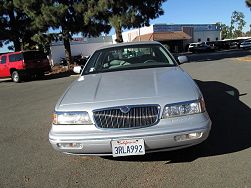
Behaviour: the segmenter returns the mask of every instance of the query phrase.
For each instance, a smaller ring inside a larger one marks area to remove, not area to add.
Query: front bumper
[[[190,126],[185,126],[185,128],[178,130],[180,129],[164,129],[158,128],[158,125],[156,125],[156,131],[150,131],[148,130],[144,131],[134,130],[133,134],[123,134],[119,135],[111,131],[109,135],[96,134],[85,136],[81,136],[77,133],[75,137],[71,132],[71,136],[67,136],[63,134],[59,134],[55,133],[51,130],[49,134],[49,140],[54,149],[68,154],[85,155],[92,155],[101,156],[112,155],[112,149],[111,142],[112,140],[135,139],[144,139],[146,153],[179,149],[192,146],[200,143],[207,139],[209,135],[211,127],[211,120],[208,118],[201,122],[197,122],[196,125]],[[174,136],[178,136],[191,133],[197,133],[202,132],[202,136],[196,139],[187,140],[183,141],[176,141]],[[81,144],[82,148],[63,148],[59,145],[63,143],[76,144]],[[182,127],[182,125],[179,126]]]

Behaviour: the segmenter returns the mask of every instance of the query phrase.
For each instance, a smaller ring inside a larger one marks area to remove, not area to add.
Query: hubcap
[[[13,79],[16,83],[19,79],[19,77],[17,73],[15,73],[14,72]]]

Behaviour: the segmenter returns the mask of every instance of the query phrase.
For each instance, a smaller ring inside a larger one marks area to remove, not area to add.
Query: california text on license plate
[[[111,145],[112,143],[112,152],[114,157],[124,156],[135,155],[143,155],[145,154],[145,150],[144,141],[143,139],[129,139],[127,140],[112,140]]]

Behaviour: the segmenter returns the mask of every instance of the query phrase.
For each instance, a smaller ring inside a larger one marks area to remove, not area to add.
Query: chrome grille
[[[96,126],[100,128],[137,128],[149,126],[153,125],[158,122],[159,110],[159,106],[155,105],[148,105],[146,106],[127,106],[111,108],[107,109],[96,110],[93,112],[95,123],[96,121]]]

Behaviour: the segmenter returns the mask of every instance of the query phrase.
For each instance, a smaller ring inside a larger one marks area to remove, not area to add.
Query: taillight
[[[26,64],[24,60],[22,60],[23,68],[26,68]]]

